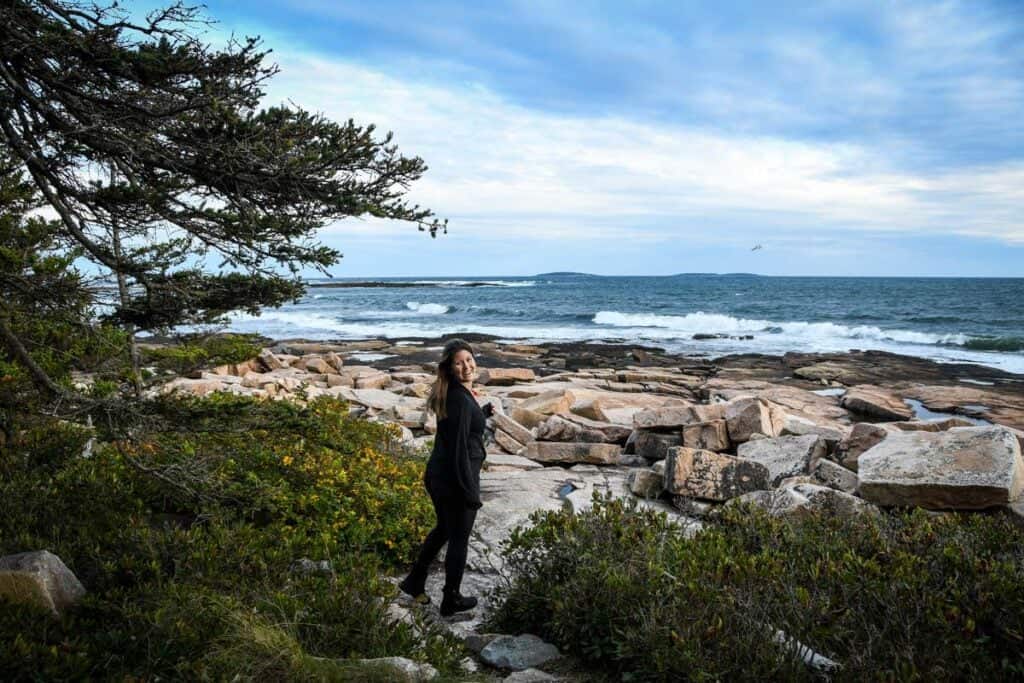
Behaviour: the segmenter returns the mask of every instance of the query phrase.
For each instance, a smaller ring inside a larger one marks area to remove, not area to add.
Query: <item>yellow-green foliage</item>
[[[206,399],[165,400],[131,440],[96,444],[91,458],[79,457],[90,432],[66,423],[45,423],[0,450],[0,555],[45,548],[59,555],[90,591],[82,604],[58,622],[25,606],[0,605],[0,669],[8,678],[184,678],[229,679],[238,672],[243,678],[311,680],[334,677],[336,659],[401,655],[429,661],[443,671],[453,672],[461,653],[452,640],[428,628],[422,641],[409,626],[388,624],[383,611],[395,588],[380,577],[406,563],[433,518],[422,484],[423,461],[386,452],[387,428],[349,416],[345,403],[321,398],[307,406],[221,395]],[[291,570],[295,559],[329,560],[333,572],[307,575]]]
[[[257,356],[261,349],[258,335],[221,333],[212,335],[191,335],[180,338],[176,343],[164,346],[148,347],[143,350],[143,363],[180,374],[187,373],[202,367],[244,362]]]
[[[500,631],[538,633],[604,671],[616,671],[629,680],[800,680],[814,677],[793,651],[772,642],[775,627],[840,663],[842,680],[1000,680],[1024,677],[1024,533],[1002,515],[951,515],[935,518],[920,512],[848,519],[833,515],[816,515],[787,520],[769,517],[753,509],[734,508],[693,539],[684,538],[661,514],[633,508],[620,501],[600,501],[586,514],[552,513],[536,516],[534,527],[514,533],[508,546],[508,567],[514,578],[491,625]]]

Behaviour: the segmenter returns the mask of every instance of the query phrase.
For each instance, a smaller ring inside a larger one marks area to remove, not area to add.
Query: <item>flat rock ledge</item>
[[[1024,486],[1024,463],[1019,442],[1010,431],[999,427],[961,427],[938,433],[918,431],[893,433],[861,455],[858,460],[859,493],[867,500],[883,506],[917,506],[932,509],[981,509],[1010,504],[1019,497]]]

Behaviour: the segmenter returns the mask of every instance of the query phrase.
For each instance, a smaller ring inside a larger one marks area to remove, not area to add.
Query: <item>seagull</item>
[[[759,244],[756,244],[751,250],[751,251],[755,251],[763,249],[763,245]]]

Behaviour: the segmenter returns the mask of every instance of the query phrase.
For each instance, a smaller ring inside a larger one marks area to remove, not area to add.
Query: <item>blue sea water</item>
[[[704,356],[751,352],[777,354],[793,351],[843,351],[851,349],[879,349],[940,360],[974,362],[1024,374],[1024,279],[968,278],[842,278],[696,274],[642,277],[611,277],[564,273],[522,277],[468,278],[386,278],[374,282],[400,286],[354,287],[344,279],[314,280],[304,299],[257,316],[235,315],[229,328],[280,338],[345,339],[375,337],[431,337],[451,333],[478,332],[524,341],[604,340],[657,345],[672,351]]]

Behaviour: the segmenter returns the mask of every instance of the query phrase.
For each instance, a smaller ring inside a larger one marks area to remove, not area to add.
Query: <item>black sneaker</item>
[[[426,605],[431,603],[431,598],[425,593],[422,585],[416,586],[412,585],[409,576],[398,584],[401,591],[412,598],[415,603],[422,605]]]
[[[459,593],[445,593],[440,608],[440,612],[441,616],[446,617],[451,616],[458,612],[470,610],[477,606],[478,602],[477,597],[471,597],[463,596]]]

